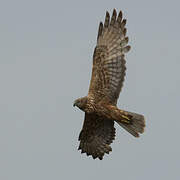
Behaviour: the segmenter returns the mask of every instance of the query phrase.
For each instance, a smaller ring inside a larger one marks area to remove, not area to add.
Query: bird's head
[[[73,106],[77,106],[78,108],[82,110],[86,107],[87,101],[87,97],[83,97],[83,98],[76,99],[74,102]]]

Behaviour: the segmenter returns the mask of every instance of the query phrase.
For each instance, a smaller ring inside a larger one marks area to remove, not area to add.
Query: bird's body
[[[130,50],[130,46],[127,46],[128,42],[128,37],[126,37],[126,27],[125,29],[126,20],[122,18],[122,12],[120,11],[117,18],[116,10],[114,10],[112,15],[111,20],[108,12],[106,14],[104,25],[100,22],[97,40],[97,45],[94,52],[93,59],[93,64],[92,75],[88,95],[75,101],[74,105],[78,107],[85,112],[85,118],[82,130],[79,136],[80,143],[79,147],[82,151],[87,153],[87,155],[91,155],[96,158],[102,159],[105,153],[109,153],[111,150],[110,144],[111,144],[115,137],[114,121],[120,125],[135,137],[139,137],[139,133],[143,133],[144,131],[145,123],[144,116],[134,113],[118,109],[117,106],[117,102],[123,83],[126,69],[125,64],[125,56],[124,54]]]

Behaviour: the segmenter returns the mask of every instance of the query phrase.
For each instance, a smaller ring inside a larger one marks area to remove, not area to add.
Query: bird
[[[125,62],[125,55],[131,48],[128,44],[129,39],[127,35],[126,37],[127,30],[125,26],[126,24],[126,19],[123,19],[123,15],[121,10],[118,14],[115,8],[113,11],[111,18],[108,11],[106,11],[105,19],[104,23],[100,22],[98,32],[97,39],[97,43],[93,55],[92,72],[90,84],[89,89],[87,96],[81,98],[75,99],[73,106],[77,107],[85,113],[84,121],[83,126],[78,139],[80,141],[79,145],[78,150],[81,150],[81,153],[86,153],[87,157],[91,155],[93,159],[98,159],[102,160],[105,154],[109,154],[112,150],[110,145],[115,138],[115,129],[114,124],[117,123],[128,132],[135,137],[139,137],[139,135],[143,133],[145,128],[145,119],[143,115],[119,109],[117,106],[117,101],[124,82],[126,70]]]

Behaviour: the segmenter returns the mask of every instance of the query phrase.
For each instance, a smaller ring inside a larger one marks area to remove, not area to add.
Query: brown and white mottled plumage
[[[95,50],[94,49],[92,75],[88,94],[86,97],[80,98],[75,101],[74,105],[78,107],[85,112],[85,118],[82,130],[81,131],[79,137],[80,144],[78,148],[82,150],[81,152],[91,156],[95,159],[96,158],[103,159],[104,154],[108,153],[112,150],[110,146],[115,137],[114,121],[120,125],[135,137],[139,137],[139,133],[144,133],[145,121],[142,115],[118,109],[116,105],[117,105],[117,100],[123,84],[126,69],[125,64],[125,54],[130,50],[130,46],[126,44],[128,44],[128,38],[126,35],[126,20],[122,18],[122,11],[119,12],[118,17],[115,9],[114,8],[111,20],[108,12],[107,11],[104,24],[100,22],[98,34],[97,39],[97,44]]]

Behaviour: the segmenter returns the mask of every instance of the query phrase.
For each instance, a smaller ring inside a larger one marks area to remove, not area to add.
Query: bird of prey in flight
[[[128,38],[126,35],[126,19],[123,19],[121,10],[118,14],[114,8],[111,18],[108,12],[106,14],[104,23],[100,22],[99,27],[97,38],[97,43],[94,51],[93,58],[93,62],[92,75],[88,95],[79,99],[75,100],[74,105],[80,109],[85,112],[84,123],[81,131],[79,135],[79,150],[81,150],[81,153],[85,153],[88,155],[92,155],[93,159],[98,158],[102,160],[105,153],[109,154],[110,151],[112,151],[110,145],[115,138],[115,133],[114,122],[118,123],[119,125],[135,137],[139,137],[139,134],[144,132],[145,125],[145,121],[144,116],[139,114],[122,110],[117,107],[117,102],[120,92],[122,88],[125,75],[126,68],[125,63],[125,54],[130,50],[130,46],[128,44]]]

